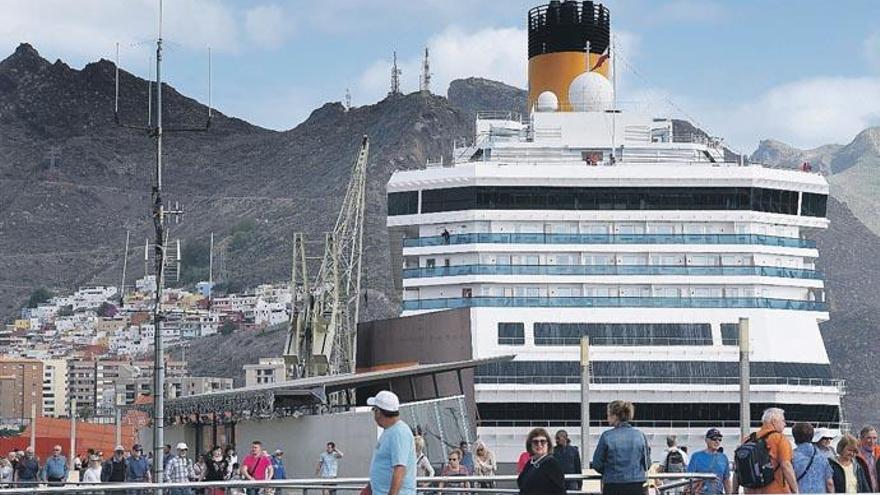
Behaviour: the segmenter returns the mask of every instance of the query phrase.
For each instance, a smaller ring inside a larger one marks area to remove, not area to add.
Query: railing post
[[[738,326],[739,332],[740,375],[740,416],[741,438],[747,437],[750,433],[751,416],[750,405],[750,367],[749,318],[740,318]]]
[[[589,386],[590,375],[589,370],[589,336],[582,336],[580,348],[581,352],[581,454],[584,463],[589,464],[590,448],[590,409]]]

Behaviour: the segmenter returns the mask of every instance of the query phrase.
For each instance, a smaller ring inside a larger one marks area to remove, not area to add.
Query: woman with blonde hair
[[[496,459],[494,453],[487,447],[483,441],[479,440],[475,443],[475,467],[474,474],[477,476],[495,476],[497,469]],[[495,481],[482,481],[478,482],[479,488],[495,488]]]
[[[464,453],[459,449],[453,449],[448,456],[448,463],[445,464],[441,472],[441,476],[446,477],[455,477],[460,476],[465,477],[470,474],[468,470],[461,462]],[[441,488],[447,487],[456,488],[470,488],[470,483],[465,481],[463,482],[440,482],[438,486]],[[448,492],[451,493],[458,493],[456,492]]]
[[[832,478],[835,490],[835,493],[867,493],[872,492],[866,473],[856,458],[859,453],[858,440],[850,434],[844,434],[838,443],[836,448],[838,455],[837,459],[829,458],[833,474]]]
[[[426,442],[422,436],[414,436],[415,451],[417,462],[416,466],[417,468],[417,477],[434,477],[435,471],[427,456],[426,449]],[[427,487],[431,484],[427,482],[422,482],[418,484],[423,487]]]
[[[646,491],[645,483],[647,471],[651,468],[649,443],[643,433],[630,425],[635,409],[631,401],[615,400],[607,405],[607,419],[612,428],[602,433],[595,449],[592,461],[592,468],[602,474],[602,494],[607,495],[643,495]]]

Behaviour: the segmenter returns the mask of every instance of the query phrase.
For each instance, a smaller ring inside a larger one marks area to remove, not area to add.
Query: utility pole
[[[36,447],[36,436],[37,420],[37,416],[36,412],[37,410],[37,406],[36,401],[32,401],[31,406],[31,412],[30,444],[31,449]]]
[[[70,433],[69,459],[70,464],[69,467],[72,471],[75,463],[76,453],[76,415],[77,401],[75,397],[70,400],[70,411],[69,415],[70,419]]]
[[[581,358],[581,456],[584,461],[590,458],[590,400],[589,393],[590,371],[589,344],[589,336],[582,336],[580,344]]]
[[[425,50],[423,62],[422,73],[420,79],[420,91],[424,93],[430,93],[430,89],[431,75],[429,61],[429,50],[427,46]]]
[[[750,365],[749,318],[740,318],[738,325],[740,364],[740,415],[741,437],[744,438],[750,434],[751,416],[750,403]]]
[[[165,208],[163,196],[163,140],[165,132],[184,131],[204,131],[210,128],[212,115],[211,106],[211,52],[208,48],[208,101],[207,121],[204,127],[175,128],[167,129],[163,126],[162,83],[162,62],[163,42],[162,35],[163,7],[162,0],[158,0],[158,20],[156,44],[155,73],[155,123],[145,126],[124,124],[120,121],[119,110],[119,68],[117,43],[115,122],[120,126],[147,132],[148,136],[156,139],[156,162],[151,188],[151,214],[155,233],[154,246],[154,260],[156,284],[152,316],[154,326],[153,373],[153,416],[152,420],[153,432],[153,455],[155,460],[152,472],[154,480],[163,480],[163,468],[161,460],[163,456],[164,432],[165,365],[164,360],[164,345],[162,335],[162,324],[164,316],[161,305],[163,288],[165,280],[166,248],[168,237],[166,227],[167,217],[172,216],[176,219],[184,212],[178,207],[170,209]],[[145,273],[147,270],[149,239],[145,248]],[[180,252],[178,243],[177,251],[178,277]],[[160,489],[156,495],[161,495]]]

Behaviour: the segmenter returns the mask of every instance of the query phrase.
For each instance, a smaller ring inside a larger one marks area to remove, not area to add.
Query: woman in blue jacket
[[[592,468],[602,474],[602,494],[607,495],[642,495],[646,493],[646,473],[650,466],[650,449],[645,435],[629,423],[634,417],[634,406],[630,401],[616,400],[607,405],[607,419],[612,428],[604,432],[600,438],[593,456]]]

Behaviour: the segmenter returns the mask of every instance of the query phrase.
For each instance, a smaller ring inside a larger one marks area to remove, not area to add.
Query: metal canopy
[[[236,421],[251,418],[264,418],[288,415],[295,411],[327,405],[327,396],[333,393],[360,387],[386,384],[393,379],[428,376],[474,368],[481,365],[513,360],[513,354],[495,357],[431,364],[421,364],[383,370],[304,378],[271,384],[220,391],[216,391],[198,395],[167,400],[164,409],[167,422],[192,422],[196,423]],[[152,413],[152,403],[129,407]]]

